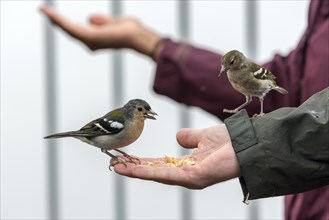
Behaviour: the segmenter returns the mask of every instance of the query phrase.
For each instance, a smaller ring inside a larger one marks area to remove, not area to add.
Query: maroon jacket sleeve
[[[222,120],[230,115],[222,112],[224,108],[234,108],[240,105],[245,101],[245,97],[241,94],[233,89],[228,80],[226,74],[218,77],[222,55],[198,48],[188,44],[175,42],[167,38],[163,49],[157,61],[157,66],[154,85],[155,92],[169,97],[181,103],[193,106],[197,106],[218,117]],[[281,107],[297,107],[312,95],[326,88],[329,84],[329,64],[328,60],[329,54],[329,1],[315,1],[311,1],[309,10],[308,23],[305,33],[295,49],[290,52],[287,56],[275,55],[274,58],[263,66],[272,72],[277,78],[276,80],[278,85],[287,89],[289,93],[284,95],[274,91],[269,92],[264,101],[264,109],[265,113]],[[259,113],[260,105],[258,100],[255,100],[245,108],[250,116]],[[309,36],[307,45],[305,43],[305,36]]]
[[[154,87],[155,92],[169,97],[178,102],[193,106],[197,106],[218,117],[222,120],[231,115],[223,112],[223,108],[234,108],[240,105],[245,101],[245,97],[241,94],[233,89],[227,78],[226,74],[222,74],[222,76],[218,77],[222,55],[216,53],[195,47],[188,44],[174,42],[168,38],[158,59]],[[277,78],[277,84],[289,90],[289,84],[291,72],[286,58],[276,55],[272,61],[266,64],[266,68],[273,71]],[[294,91],[285,96],[272,90],[266,97],[264,103],[264,108],[265,112],[281,107],[290,105],[290,100],[294,98]],[[252,115],[260,112],[260,105],[258,99],[256,99],[246,107],[249,114]],[[297,56],[293,53],[288,56]]]

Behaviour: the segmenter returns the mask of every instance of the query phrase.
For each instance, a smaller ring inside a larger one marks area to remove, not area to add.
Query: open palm
[[[181,129],[177,134],[177,140],[179,144],[185,148],[195,148],[192,154],[187,156],[195,159],[195,164],[191,165],[186,165],[179,167],[175,167],[169,166],[165,163],[154,166],[147,165],[149,164],[147,163],[162,160],[166,158],[140,158],[142,164],[129,164],[125,166],[121,164],[115,165],[114,170],[118,173],[126,176],[148,180],[152,180],[158,182],[173,185],[178,185],[193,189],[201,189],[214,184],[220,182],[240,176],[240,168],[232,146],[231,141],[226,127],[223,123],[215,126],[203,129]]]
[[[74,38],[79,40],[92,50],[111,48],[130,48],[148,55],[157,41],[161,37],[157,35],[144,27],[140,22],[133,18],[129,17],[117,17],[102,15],[92,15],[89,19],[89,25],[80,24],[72,21],[59,14],[57,11],[50,7],[42,6],[40,9],[42,13],[46,15],[52,22]]]

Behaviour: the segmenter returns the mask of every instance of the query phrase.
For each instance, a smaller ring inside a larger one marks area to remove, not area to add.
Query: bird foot
[[[139,159],[135,157],[133,157],[127,154],[123,154],[124,157],[130,160],[128,161],[129,163],[140,164],[141,163],[140,159]]]
[[[137,164],[137,163],[139,164],[141,163],[139,159],[135,157],[131,156],[128,154],[120,150],[116,149],[115,149],[116,151],[122,154],[125,158],[129,160],[129,161],[126,162]]]
[[[223,112],[228,113],[234,113],[238,112],[238,109],[228,110],[230,109],[224,109]]]
[[[258,114],[254,114],[253,117],[253,118],[260,117],[264,116],[265,114],[266,113],[262,113]]]
[[[125,163],[129,162],[125,160],[125,157],[119,157],[117,156],[115,157],[110,161],[109,170],[112,171],[111,167],[113,167],[118,164],[122,164],[126,166],[124,167],[127,167],[127,164]]]
[[[137,164],[141,164],[141,163],[140,159],[133,157],[127,154],[123,154],[123,156],[115,156],[111,161],[109,166],[109,170],[112,171],[111,167],[113,167],[118,164],[122,164],[126,167],[127,167],[127,163],[132,163],[136,165]]]

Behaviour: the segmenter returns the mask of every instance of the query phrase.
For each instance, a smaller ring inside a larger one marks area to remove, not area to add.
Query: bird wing
[[[80,129],[79,132],[81,134],[86,134],[82,136],[97,136],[111,134],[116,134],[120,132],[124,129],[124,121],[122,117],[119,117],[121,111],[120,109],[116,109],[102,117],[92,121],[87,124]]]
[[[124,129],[125,123],[124,118],[119,116],[123,116],[122,115],[121,109],[116,109],[102,117],[92,121],[87,124],[80,129],[80,130],[64,132],[60,133],[53,134],[45,137],[43,138],[53,138],[74,137],[87,137],[85,138],[99,136],[103,135],[116,134],[120,132]]]
[[[276,78],[271,72],[264,68],[256,64],[251,62],[250,68],[249,66],[251,72],[252,72],[254,77],[258,79],[265,80],[265,79],[268,80],[274,80]]]

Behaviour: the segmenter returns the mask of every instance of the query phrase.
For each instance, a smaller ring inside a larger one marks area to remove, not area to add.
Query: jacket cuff
[[[182,96],[182,90],[181,86],[176,86],[182,84],[183,79],[182,72],[181,68],[186,64],[186,60],[190,54],[192,46],[186,43],[182,42],[175,42],[168,38],[164,38],[164,45],[162,51],[161,51],[157,60],[157,64],[156,71],[154,79],[153,89],[156,93],[160,94],[165,95],[179,102],[183,102],[184,100]],[[170,89],[167,88],[170,87]]]
[[[156,93],[165,95],[174,99],[177,99],[177,94],[179,94],[179,88],[171,85],[172,89],[168,90],[168,85],[179,84],[180,79],[180,75],[177,71],[178,67],[177,61],[175,59],[177,56],[178,52],[182,46],[180,43],[175,42],[170,39],[166,38],[164,41],[164,46],[162,50],[159,55],[158,59],[156,61],[157,64],[153,88]],[[181,99],[176,101],[181,102]]]
[[[223,121],[225,123],[231,138],[233,147],[239,162],[240,168],[242,175],[239,179],[240,183],[244,196],[244,200],[245,204],[249,198],[250,200],[264,197],[267,197],[263,195],[273,191],[273,189],[267,180],[268,176],[269,177],[268,173],[270,168],[266,159],[267,158],[265,150],[259,148],[258,139],[253,127],[252,122],[249,117],[247,111],[244,109]]]

